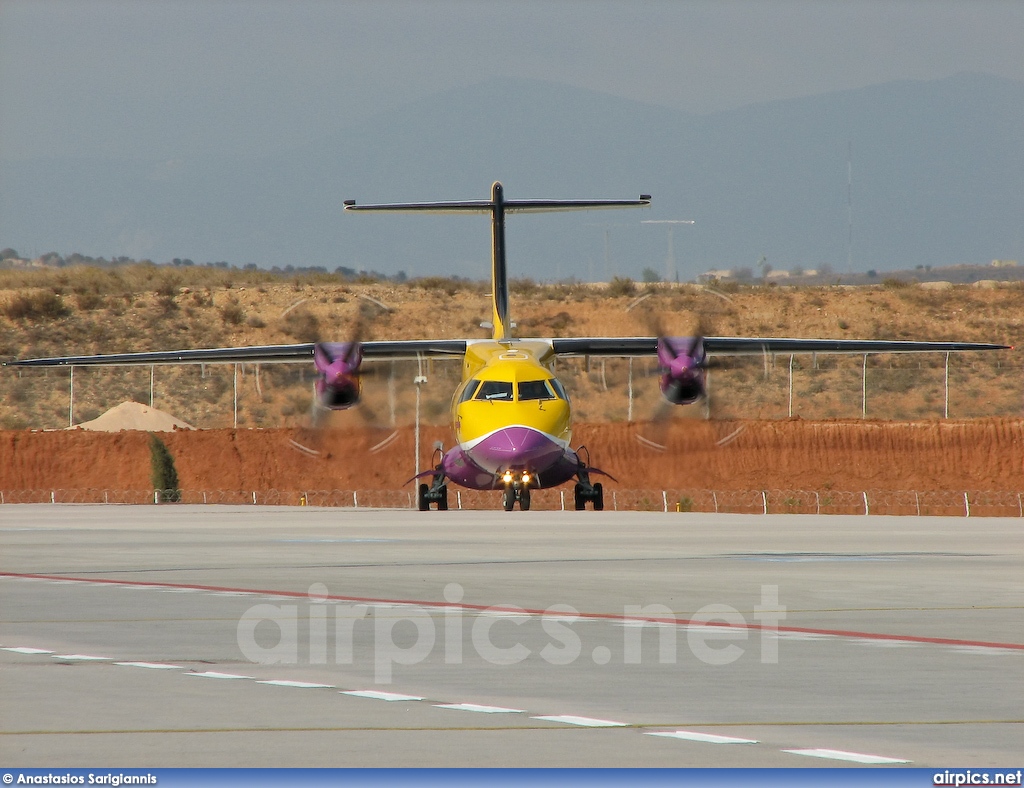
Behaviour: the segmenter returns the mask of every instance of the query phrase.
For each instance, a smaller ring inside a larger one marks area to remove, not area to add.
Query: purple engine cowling
[[[657,347],[657,353],[661,372],[660,387],[665,398],[671,403],[681,405],[691,404],[699,400],[705,395],[706,387],[706,358],[702,337],[659,337]]]
[[[359,369],[362,360],[361,347],[356,341],[349,343],[317,343],[314,347],[314,362],[318,375],[315,385],[315,391],[318,403],[324,408],[332,410],[343,410],[358,404],[361,389]]]

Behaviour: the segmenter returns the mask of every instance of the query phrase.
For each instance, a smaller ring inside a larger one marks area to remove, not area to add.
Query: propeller
[[[699,315],[694,335],[690,336],[668,336],[660,320],[652,315],[648,325],[658,338],[657,347],[659,386],[662,395],[650,420],[640,426],[634,436],[641,445],[652,451],[663,452],[667,450],[668,435],[678,406],[705,403],[707,419],[715,421],[715,403],[707,395],[707,371],[717,366],[706,354],[704,340],[709,333],[707,319]],[[714,441],[717,446],[723,446],[733,441],[745,429],[742,425]]]
[[[324,454],[324,432],[334,411],[348,410],[360,403],[364,372],[361,368],[362,360],[362,342],[369,332],[369,325],[383,312],[390,311],[388,307],[375,299],[367,297],[360,303],[356,318],[351,328],[349,341],[336,343],[318,341],[314,345],[313,360],[317,375],[307,426],[300,429],[295,437],[288,442],[293,448],[309,456],[318,457]],[[392,428],[385,436],[372,435],[369,451],[375,453],[384,449],[398,437],[398,431]],[[375,414],[365,407],[359,409],[364,420],[376,433]]]

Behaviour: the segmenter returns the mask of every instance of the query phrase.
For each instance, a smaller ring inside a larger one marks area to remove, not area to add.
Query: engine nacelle
[[[657,351],[661,374],[660,384],[663,395],[669,402],[679,405],[693,404],[705,396],[706,388],[706,359],[702,337],[662,337],[658,339]]]
[[[357,404],[360,398],[361,388],[359,369],[362,360],[361,347],[356,341],[351,343],[317,343],[314,347],[314,362],[318,375],[315,385],[315,391],[318,403],[323,408],[333,410],[344,410]]]

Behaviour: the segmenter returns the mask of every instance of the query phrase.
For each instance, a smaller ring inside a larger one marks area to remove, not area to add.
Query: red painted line
[[[630,616],[607,613],[593,613],[581,612],[576,615],[582,619],[622,622],[662,623],[680,626],[720,627],[731,629],[819,635],[860,639],[1017,650],[1024,651],[1024,643],[1010,643],[870,632],[790,626],[774,626],[748,623],[742,625],[719,621],[701,621],[668,617],[646,616]],[[255,589],[192,584],[160,583],[111,579],[0,572],[0,578],[55,580],[69,580],[92,584],[122,585],[138,587],[187,589],[217,592],[230,592],[289,597],[299,599],[311,597],[307,592]],[[511,606],[452,603],[445,601],[398,599],[333,595],[315,596],[319,599],[368,604],[385,604],[458,609],[485,612],[517,613],[534,616],[554,615],[565,616],[563,612],[551,614],[544,610],[519,608]]]

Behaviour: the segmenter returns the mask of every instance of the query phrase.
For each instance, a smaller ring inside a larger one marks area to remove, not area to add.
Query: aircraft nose
[[[494,434],[488,446],[489,454],[502,465],[528,465],[534,468],[544,467],[562,456],[564,450],[544,434],[526,427],[509,427]]]

